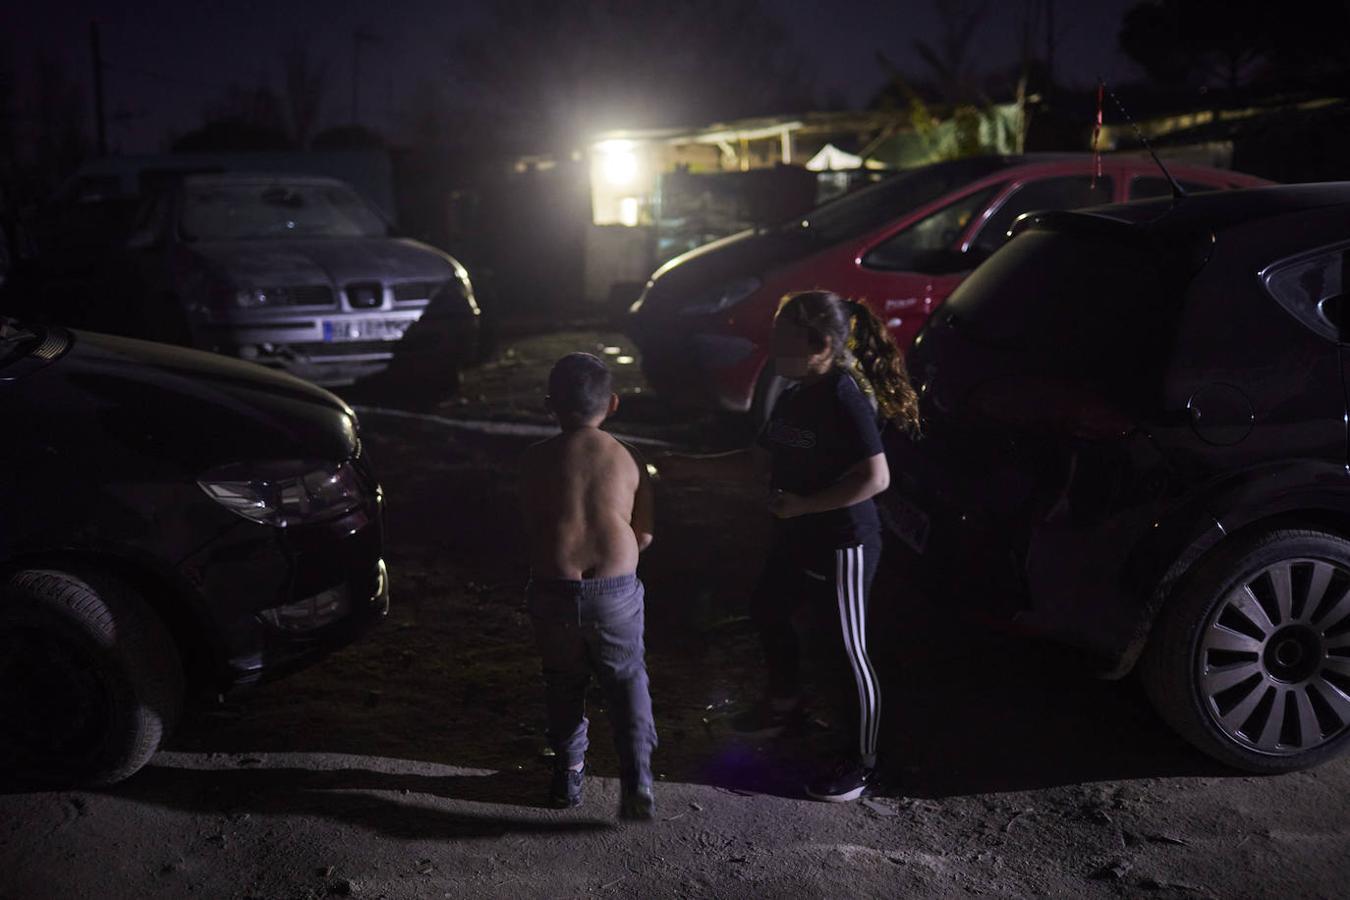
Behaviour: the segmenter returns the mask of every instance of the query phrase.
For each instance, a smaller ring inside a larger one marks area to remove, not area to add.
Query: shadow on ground
[[[154,763],[128,782],[108,791],[120,799],[190,812],[209,810],[236,816],[244,814],[291,815],[319,818],[358,827],[393,838],[424,840],[455,840],[502,837],[509,834],[546,835],[591,831],[613,827],[611,822],[591,819],[470,813],[426,806],[425,797],[518,806],[537,806],[530,799],[540,793],[526,776],[514,772],[485,776],[433,776],[379,772],[362,769],[247,768],[231,770],[184,768]],[[400,792],[401,799],[379,796],[369,792]]]

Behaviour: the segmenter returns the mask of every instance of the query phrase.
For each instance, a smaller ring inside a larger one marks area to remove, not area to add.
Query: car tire
[[[99,574],[34,569],[15,572],[0,583],[0,771],[10,772],[23,782],[49,786],[107,786],[129,777],[147,762],[171,732],[178,719],[184,696],[184,672],[174,641],[158,617],[136,593],[116,579]]]
[[[1153,706],[1170,726],[1199,750],[1232,767],[1256,773],[1279,773],[1317,765],[1341,753],[1350,741],[1350,541],[1323,532],[1281,529],[1240,537],[1193,567],[1161,611],[1140,662],[1140,676]]]

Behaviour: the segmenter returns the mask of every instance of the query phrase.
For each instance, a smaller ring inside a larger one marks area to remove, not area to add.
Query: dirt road
[[[364,414],[365,438],[388,492],[393,610],[383,628],[314,669],[189,716],[167,750],[135,778],[111,791],[0,795],[0,898],[97,897],[532,897],[991,896],[1339,897],[1350,874],[1350,761],[1278,778],[1249,778],[1213,766],[1164,729],[1132,682],[1098,682],[1057,649],[972,629],[934,598],[918,597],[896,565],[879,575],[870,639],[884,686],[885,787],[863,803],[835,807],[801,800],[800,782],[831,740],[824,728],[774,742],[746,741],[727,727],[729,711],[758,692],[758,651],[743,614],[767,524],[760,497],[743,485],[670,472],[661,482],[657,543],[646,558],[649,663],[659,731],[658,822],[644,827],[616,823],[616,768],[603,713],[592,715],[592,777],[582,809],[560,813],[541,808],[549,761],[543,756],[541,689],[521,603],[523,581],[514,498],[514,458],[532,438],[508,429],[475,429],[373,412]],[[486,369],[465,379],[465,399],[434,410],[437,417],[536,423],[541,368],[561,349],[620,346],[615,336],[587,333],[517,341]],[[624,368],[622,384],[632,401],[616,426],[648,438],[727,441],[731,430],[669,425],[639,393],[640,377]]]

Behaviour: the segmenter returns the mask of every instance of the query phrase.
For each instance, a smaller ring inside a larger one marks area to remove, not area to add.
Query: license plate
[[[339,319],[323,321],[323,341],[329,342],[385,340],[394,341],[400,339],[410,323],[404,320],[370,319],[357,319],[347,320]]]
[[[918,554],[924,554],[929,536],[930,524],[929,517],[923,511],[900,495],[896,494],[885,498],[879,505],[879,509],[886,525],[892,533]]]

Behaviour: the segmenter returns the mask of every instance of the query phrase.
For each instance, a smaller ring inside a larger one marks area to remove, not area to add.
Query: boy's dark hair
[[[613,391],[611,374],[605,362],[597,356],[588,353],[578,352],[566,355],[557,361],[551,370],[548,381],[548,390],[551,409],[562,422],[577,422],[587,420],[605,411]]]

